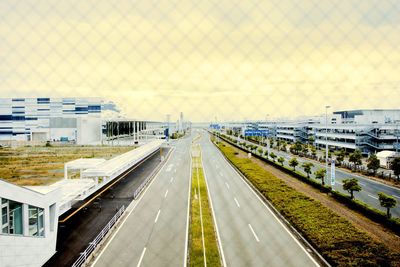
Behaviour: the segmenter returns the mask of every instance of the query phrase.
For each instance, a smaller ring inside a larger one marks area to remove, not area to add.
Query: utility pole
[[[325,106],[326,115],[325,118],[325,127],[326,125],[325,133],[326,149],[326,179],[328,179],[329,172],[328,167],[328,117],[327,112],[330,107],[331,106],[327,106],[329,105]],[[324,179],[323,181],[325,185],[325,183]]]

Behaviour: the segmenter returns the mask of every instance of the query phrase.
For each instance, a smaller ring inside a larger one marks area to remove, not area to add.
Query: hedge
[[[345,205],[351,209],[359,212],[370,219],[385,226],[400,236],[400,218],[387,218],[386,213],[370,206],[366,204],[355,199],[351,199],[350,197],[332,189],[330,186],[325,186],[310,178],[300,173],[294,171],[285,166],[283,166],[275,162],[269,160],[256,154],[252,153],[255,157],[290,175],[318,189],[322,192],[328,193],[338,201]],[[232,143],[229,139],[225,137],[220,137],[225,141],[238,148],[246,152],[250,152],[243,148]]]
[[[359,230],[348,221],[321,204],[321,203],[301,193],[290,187],[284,182],[253,162],[247,158],[239,158],[234,153],[234,149],[230,147],[220,145],[219,148],[225,155],[248,179],[277,209],[320,253],[332,266],[394,266],[400,263],[399,256],[390,253],[384,245],[375,241],[365,233]]]

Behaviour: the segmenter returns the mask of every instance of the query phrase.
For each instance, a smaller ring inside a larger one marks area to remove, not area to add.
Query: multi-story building
[[[84,144],[101,139],[101,110],[102,100],[98,98],[45,98],[4,98],[0,99],[0,141],[4,142],[11,141],[73,141],[79,144]]]
[[[242,134],[246,128],[253,128],[268,129],[271,137],[290,142],[294,142],[299,141],[303,143],[312,142],[318,147],[324,148],[327,143],[331,149],[345,149],[351,151],[357,149],[361,150],[364,154],[386,150],[400,150],[399,142],[400,136],[400,109],[391,110],[379,109],[374,109],[370,110],[359,110],[337,111],[327,116],[320,116],[303,119],[287,121],[273,121],[243,122],[241,124]],[[227,123],[227,128],[237,127],[240,123],[236,122],[234,123]]]

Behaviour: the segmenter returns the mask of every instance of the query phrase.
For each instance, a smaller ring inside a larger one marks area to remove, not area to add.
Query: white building
[[[101,139],[102,122],[101,120],[102,100],[99,98],[0,98],[0,143],[5,143],[15,141],[19,142],[36,141],[40,142],[51,141],[72,141],[78,144],[87,144]]]
[[[1,205],[0,214],[1,222],[0,245],[0,266],[17,266],[41,266],[56,252],[56,248],[58,217],[58,202],[61,196],[60,190],[54,190],[46,194],[42,194],[32,190],[14,185],[0,180],[0,201]]]
[[[400,136],[400,110],[372,109],[374,110],[359,110],[339,111],[328,114],[326,123],[326,116],[321,116],[298,119],[299,120],[244,122],[241,123],[241,134],[247,128],[253,128],[268,129],[271,137],[291,142],[299,141],[303,143],[312,142],[319,147],[324,148],[327,143],[331,149],[346,149],[351,151],[357,149],[361,150],[364,154],[386,150],[400,150],[399,142]],[[237,128],[238,122],[234,123],[226,123],[227,127],[232,129]]]

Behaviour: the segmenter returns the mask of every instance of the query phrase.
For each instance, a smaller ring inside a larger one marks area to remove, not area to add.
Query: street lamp
[[[329,171],[328,170],[328,117],[327,113],[330,106],[326,105],[328,106],[325,106],[326,115],[325,118],[325,127],[326,125],[325,134],[326,150],[326,159],[325,157],[326,165],[326,178],[328,178]],[[324,181],[323,179],[323,183],[324,185]]]

